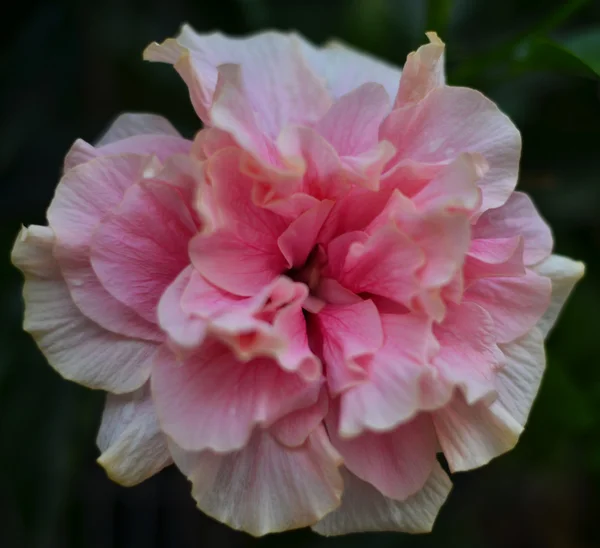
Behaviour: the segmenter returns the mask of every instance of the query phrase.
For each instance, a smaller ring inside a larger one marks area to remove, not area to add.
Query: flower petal
[[[550,255],[553,243],[552,235],[550,229],[541,217],[530,198],[521,192],[513,192],[505,204],[497,208],[487,210],[477,221],[473,228],[473,238],[477,240],[522,237],[524,241],[524,253],[523,258],[526,265],[536,264]]]
[[[120,203],[126,190],[140,179],[148,165],[148,158],[138,154],[96,158],[66,172],[60,182],[48,211],[49,224],[56,236],[54,252],[74,302],[83,314],[105,329],[127,336],[161,341],[161,335],[154,325],[111,296],[100,283],[92,268],[89,257],[89,244],[94,231],[102,219]]]
[[[527,270],[524,276],[517,277],[487,278],[478,280],[466,289],[464,300],[478,304],[488,312],[494,321],[497,342],[502,343],[509,342],[523,335],[536,325],[549,306],[551,294],[551,281],[531,270]]]
[[[539,388],[546,363],[543,335],[537,327],[522,337],[510,343],[499,345],[505,356],[505,366],[497,372],[496,383],[498,395],[497,404],[508,412],[520,425],[524,426]]]
[[[27,229],[23,228],[17,238],[12,254],[12,261],[25,273],[25,283],[23,291],[25,306],[24,329],[31,333],[50,364],[64,377],[92,388],[108,390],[117,393],[129,392],[138,388],[148,379],[152,361],[158,347],[152,343],[123,337],[105,330],[81,314],[73,302],[52,254],[54,235],[48,227],[33,226]]]
[[[348,437],[355,436],[365,429],[378,432],[388,431],[413,417],[422,407],[420,384],[423,376],[430,373],[427,366],[432,352],[437,344],[431,332],[431,320],[424,316],[409,313],[405,314],[380,314],[384,336],[384,343],[381,349],[376,352],[369,367],[369,375],[367,380],[349,389],[340,396],[340,436]]]
[[[496,105],[473,89],[444,86],[431,91],[421,101],[393,111],[382,125],[380,138],[390,141],[398,152],[395,160],[391,162],[392,167],[398,161],[408,159],[419,162],[431,163],[448,162],[463,152],[476,152],[482,155],[489,165],[489,170],[479,185],[483,196],[481,211],[500,206],[507,201],[516,184],[521,146],[520,134],[510,119],[500,112]]]
[[[339,436],[336,417],[328,421],[329,435],[333,445],[341,455],[348,470],[364,481],[371,483],[385,496],[397,500],[405,500],[416,493],[424,486],[436,463],[437,442],[431,419],[428,415],[421,414],[409,422],[401,425],[390,431],[382,433],[365,432],[354,438],[346,439]]]
[[[192,483],[192,493],[202,511],[235,529],[243,530],[255,536],[302,527],[313,524],[339,505],[343,486],[342,480],[338,470],[340,460],[321,426],[311,434],[303,446],[293,449],[282,446],[267,431],[257,431],[241,451],[224,455],[218,455],[209,451],[194,453],[186,452],[172,445],[171,449],[175,462]]]
[[[540,320],[538,325],[545,337],[550,332],[556,321],[575,284],[583,277],[585,271],[585,267],[583,263],[574,261],[568,258],[557,255],[553,255],[535,267],[534,271],[550,280],[552,287],[550,305]]]
[[[434,31],[426,33],[430,43],[419,47],[417,51],[410,53],[404,66],[397,95],[395,101],[394,108],[398,108],[410,103],[421,100],[432,90],[445,85],[444,56],[445,46]]]
[[[452,472],[465,471],[485,465],[494,458],[508,451],[514,447],[522,431],[522,426],[502,407],[495,402],[489,407],[482,403],[469,406],[460,395],[456,395],[454,399],[444,408],[433,413],[433,420],[439,442]]]
[[[92,239],[90,253],[92,266],[102,284],[115,298],[135,311],[147,321],[156,322],[158,301],[163,292],[189,262],[187,244],[197,230],[191,213],[180,192],[172,186],[157,180],[139,182],[128,189],[119,207],[100,223]]]
[[[449,385],[461,387],[469,404],[482,399],[489,401],[495,397],[495,371],[503,362],[503,355],[496,343],[496,327],[489,314],[481,307],[473,303],[466,303],[456,306],[451,306],[443,323],[435,326],[434,332],[441,349],[432,362]]]
[[[152,392],[162,429],[183,449],[194,451],[209,449],[218,452],[239,450],[247,443],[254,427],[258,425],[268,426],[288,413],[302,407],[312,405],[317,399],[319,386],[307,383],[298,375],[286,372],[271,358],[257,358],[245,363],[238,360],[227,346],[213,339],[207,339],[197,353],[179,364],[169,351],[163,351],[156,361],[152,374]]]
[[[390,99],[382,85],[370,82],[363,85],[339,98],[336,102],[320,121],[316,124],[315,128],[336,150],[340,156],[355,156],[377,146],[379,139],[379,127],[383,120],[390,110]]]
[[[121,395],[108,394],[97,439],[98,446],[102,452],[97,462],[104,468],[111,479],[124,486],[133,486],[147,479],[172,463],[166,439],[159,426],[150,395],[149,383],[134,392]]]
[[[327,370],[327,379],[331,393],[336,394],[367,378],[367,372],[363,365],[362,361],[368,359],[381,348],[383,341],[383,334],[380,317],[376,307],[371,301],[365,300],[351,305],[327,305],[316,315],[315,322],[318,327],[322,344],[322,354],[324,363]]]
[[[297,37],[303,54],[311,67],[320,77],[324,78],[331,93],[336,99],[348,93],[366,83],[372,82],[381,84],[385,89],[389,98],[396,97],[401,74],[400,69],[340,42],[334,41],[329,43],[323,48],[316,47],[301,37]]]
[[[437,462],[424,487],[416,494],[403,501],[398,501],[385,497],[372,485],[359,479],[343,466],[341,470],[344,483],[344,493],[341,506],[329,514],[313,527],[314,531],[322,535],[328,536],[367,532],[393,531],[415,533],[431,532],[435,520],[452,487],[451,481]]]

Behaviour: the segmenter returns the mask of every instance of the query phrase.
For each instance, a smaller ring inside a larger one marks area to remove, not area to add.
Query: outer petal
[[[452,402],[442,409],[433,413],[434,424],[439,442],[452,472],[468,470],[487,464],[490,460],[508,451],[514,447],[522,431],[522,426],[500,405],[496,402],[489,407],[482,403],[478,403],[472,406],[468,406],[461,395],[456,395]]]
[[[428,415],[419,415],[413,420],[385,433],[375,433],[367,432],[351,439],[341,438],[338,434],[335,418],[328,422],[330,438],[334,446],[340,453],[348,470],[363,480],[372,484],[385,496],[398,500],[404,500],[417,492],[424,486],[436,463],[437,442],[431,419]]]
[[[132,393],[121,395],[108,394],[97,439],[98,446],[102,452],[97,462],[104,468],[111,479],[122,485],[129,486],[135,485],[150,477],[172,462],[167,445],[167,441],[159,426],[150,395],[149,384]]]
[[[103,286],[118,300],[132,309],[149,322],[157,322],[157,304],[163,292],[189,262],[188,253],[188,242],[197,230],[192,215],[180,192],[174,187],[161,181],[142,181],[128,189],[118,209],[104,219],[96,230],[91,242],[91,263]]]
[[[422,46],[415,52],[410,53],[404,66],[399,88],[395,101],[394,108],[398,108],[410,103],[421,100],[432,90],[445,85],[444,58],[445,45],[434,32],[428,32],[429,44]]]
[[[192,493],[202,511],[233,528],[245,531],[255,536],[302,527],[313,524],[339,505],[343,486],[342,479],[338,470],[340,459],[328,440],[322,427],[311,434],[303,446],[293,449],[287,448],[279,444],[267,431],[256,431],[245,448],[238,452],[225,455],[218,455],[211,452],[188,453],[172,445],[171,449],[177,466],[188,476],[192,483]]]
[[[351,533],[389,531],[416,533],[430,532],[437,516],[451,489],[451,480],[437,463],[424,487],[416,494],[401,502],[385,497],[372,485],[359,479],[345,468],[341,468],[344,482],[344,493],[341,506],[329,514],[313,527],[314,531],[325,536],[342,535]]]
[[[497,342],[502,343],[509,342],[523,335],[533,328],[548,308],[550,301],[551,285],[549,280],[537,274],[531,270],[527,270],[525,276],[481,279],[472,284],[466,291],[464,295],[464,300],[478,304],[488,312],[494,321],[496,338]]]
[[[103,329],[82,315],[73,302],[52,255],[54,236],[50,228],[33,226],[22,230],[17,238],[12,254],[12,260],[25,274],[24,296],[25,304],[24,330],[30,332],[51,365],[64,377],[90,387],[107,390],[118,393],[132,391],[139,387],[147,380],[150,373],[151,363],[157,348],[153,343],[122,337]]]
[[[119,154],[154,154],[162,161],[174,154],[185,154],[189,152],[191,144],[188,140],[182,138],[168,120],[160,116],[149,114],[126,113],[119,116],[111,125],[107,131],[95,146],[91,145],[80,139],[75,142],[67,154],[64,164],[65,171],[81,163],[86,162],[95,157]]]
[[[317,400],[319,386],[306,383],[300,376],[283,371],[274,359],[260,358],[244,363],[237,360],[229,348],[214,340],[208,339],[196,354],[182,363],[178,363],[170,352],[162,352],[155,364],[152,375],[152,392],[162,429],[183,449],[194,451],[210,449],[216,452],[227,452],[241,449],[248,441],[254,427],[258,425],[270,425],[286,414],[299,408],[311,405]]]
[[[285,124],[315,122],[329,108],[330,100],[326,90],[315,73],[311,70],[302,56],[298,43],[290,36],[275,32],[260,33],[246,38],[231,38],[218,33],[206,35],[197,34],[186,24],[174,43],[168,40],[161,47],[154,43],[145,52],[146,59],[160,61],[175,62],[190,89],[199,116],[206,122],[211,122],[206,113],[210,107],[217,79],[217,67],[224,64],[237,64],[241,66],[244,84],[250,103],[257,114],[263,131],[272,138],[276,137]]]
[[[550,332],[558,317],[575,284],[583,277],[585,270],[584,264],[558,255],[553,255],[534,268],[537,273],[550,279],[552,287],[552,291],[550,305],[540,320],[538,325],[545,337]]]
[[[498,396],[497,404],[508,412],[520,425],[524,426],[539,388],[546,363],[543,335],[537,327],[522,337],[510,343],[500,346],[505,356],[505,366],[497,373],[496,384]]]
[[[422,101],[393,111],[381,127],[380,138],[389,140],[399,152],[391,165],[401,160],[408,159],[419,162],[434,163],[450,161],[463,152],[476,152],[481,154],[489,163],[489,170],[480,183],[483,199],[481,211],[500,206],[507,201],[516,184],[521,146],[520,134],[514,125],[493,103],[478,92],[471,89],[446,86],[432,90]]]
[[[100,283],[92,269],[89,258],[89,244],[94,231],[102,219],[119,204],[126,190],[143,176],[143,171],[149,167],[149,158],[138,155],[125,155],[98,158],[69,170],[62,178],[48,212],[49,223],[56,236],[55,254],[74,302],[84,314],[103,328],[126,336],[160,340],[161,335],[152,323],[145,320],[128,307],[113,298]]]
[[[505,204],[498,208],[487,210],[477,221],[473,228],[473,238],[477,240],[522,237],[524,241],[524,253],[523,258],[526,265],[535,264],[548,257],[552,249],[553,241],[550,229],[541,217],[530,198],[521,192],[514,192]]]
[[[336,99],[348,93],[366,83],[372,82],[381,84],[386,90],[388,97],[392,98],[396,96],[401,74],[400,69],[339,42],[330,42],[323,49],[314,46],[302,38],[297,37],[303,54],[311,67],[320,77],[324,78],[331,93]]]

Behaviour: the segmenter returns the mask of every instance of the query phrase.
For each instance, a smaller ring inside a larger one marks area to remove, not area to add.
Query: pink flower
[[[179,137],[165,120],[147,115],[122,116],[95,148],[78,140],[66,158],[64,174],[48,213],[49,226],[21,230],[12,258],[25,274],[25,324],[50,362],[65,377],[109,393],[98,439],[101,463],[113,479],[129,486],[150,476],[172,461],[189,477],[198,506],[212,517],[255,535],[306,526],[326,535],[372,530],[428,531],[451,488],[450,480],[435,458],[443,451],[452,472],[478,467],[513,447],[526,422],[545,364],[543,341],[584,266],[552,254],[552,235],[527,196],[516,191],[521,136],[509,119],[477,91],[445,85],[442,42],[431,32],[430,43],[409,55],[403,72],[339,44],[317,49],[299,36],[267,33],[243,39],[197,34],[185,26],[178,38],[146,49],[146,58],[173,63],[189,87],[191,99],[204,127],[191,143]]]

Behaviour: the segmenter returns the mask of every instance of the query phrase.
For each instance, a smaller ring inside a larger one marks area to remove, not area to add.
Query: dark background
[[[600,2],[544,0],[347,0],[175,0],[33,1],[12,2],[4,11],[0,55],[0,242],[3,258],[0,264],[0,542],[1,548],[155,548],[283,546],[340,547],[511,547],[586,548],[600,545],[600,375],[598,359],[600,294],[600,97],[598,81],[578,74],[586,72],[565,57],[538,46],[544,35],[563,42],[588,31],[600,34]],[[431,535],[373,534],[326,540],[305,530],[256,540],[211,521],[195,509],[186,481],[172,467],[138,487],[125,489],[111,483],[96,463],[95,439],[103,396],[62,380],[48,365],[21,326],[20,274],[9,264],[8,253],[20,224],[44,224],[44,214],[58,180],[64,153],[78,136],[92,142],[117,114],[124,111],[149,111],[168,116],[187,137],[199,129],[184,86],[172,67],[141,62],[141,51],[150,42],[174,35],[185,20],[201,31],[217,29],[236,34],[267,28],[296,29],[318,43],[334,36],[402,65],[407,53],[425,41],[424,30],[436,30],[448,45],[449,82],[478,88],[498,102],[522,130],[524,143],[520,188],[530,193],[555,231],[557,251],[587,262],[589,270],[550,338],[548,370],[529,423],[517,449],[479,470],[454,476],[455,487]],[[586,59],[600,67],[600,47]]]

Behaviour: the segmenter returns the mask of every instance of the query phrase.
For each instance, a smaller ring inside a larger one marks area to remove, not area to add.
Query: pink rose
[[[64,175],[48,212],[49,226],[23,228],[13,250],[13,260],[25,274],[25,324],[50,362],[65,377],[109,392],[98,440],[101,463],[113,479],[126,485],[140,482],[173,461],[189,477],[198,507],[216,519],[255,535],[306,526],[326,535],[373,530],[429,531],[452,485],[435,456],[443,452],[452,471],[472,469],[513,448],[525,424],[545,366],[544,340],[584,266],[552,254],[552,234],[527,196],[515,191],[521,145],[518,130],[496,106],[477,91],[445,85],[442,42],[430,32],[430,43],[409,55],[403,72],[339,44],[317,49],[299,36],[267,33],[243,39],[197,34],[185,26],[178,38],[147,47],[146,59],[173,63],[189,87],[191,99],[204,127],[190,144],[162,118],[145,115],[122,116],[95,148],[78,140],[66,158]]]

